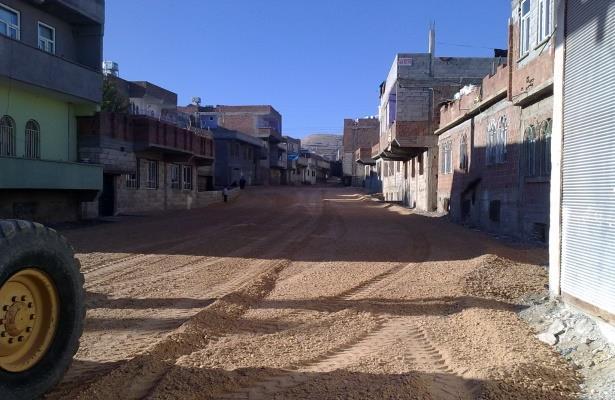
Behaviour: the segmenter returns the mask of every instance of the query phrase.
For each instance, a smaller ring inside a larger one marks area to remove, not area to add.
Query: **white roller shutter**
[[[562,175],[563,180],[562,199],[562,264],[561,287],[563,292],[608,312],[615,314],[615,0],[569,0],[567,4],[566,53],[564,80],[564,125]]]

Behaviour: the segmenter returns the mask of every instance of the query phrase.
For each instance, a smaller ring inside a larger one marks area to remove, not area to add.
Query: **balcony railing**
[[[69,60],[31,46],[19,40],[12,39],[0,34],[0,75],[28,84],[48,89],[80,99],[99,104],[102,96],[102,76],[100,72]]]
[[[156,148],[169,151],[188,153],[209,158],[214,158],[213,147],[213,140],[211,135],[200,129],[196,129],[192,130],[184,129],[170,123],[152,118],[143,116],[135,116],[131,118],[133,133],[135,144],[135,150],[145,150],[149,148]]]
[[[98,191],[102,189],[103,168],[101,165],[71,162],[21,158],[15,157],[0,157],[0,189],[36,189],[59,190],[75,190]]]

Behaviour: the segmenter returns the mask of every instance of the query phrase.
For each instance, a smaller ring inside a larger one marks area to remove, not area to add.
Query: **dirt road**
[[[535,339],[533,331],[517,318],[515,299],[527,293],[542,290],[547,279],[544,269],[536,265],[546,260],[544,250],[506,246],[481,233],[471,231],[439,219],[416,215],[399,207],[371,201],[354,190],[334,188],[251,189],[235,202],[205,209],[143,217],[123,217],[121,221],[64,231],[76,248],[86,279],[88,309],[86,329],[75,363],[63,383],[48,398],[119,399],[571,399],[579,389],[575,371],[553,351]]]

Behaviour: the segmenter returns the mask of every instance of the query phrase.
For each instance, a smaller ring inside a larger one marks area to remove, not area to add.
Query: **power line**
[[[491,49],[491,50],[499,48],[500,47],[492,47],[476,45],[462,44],[453,43],[441,42],[437,42],[437,44],[444,45],[461,47],[474,48]]]

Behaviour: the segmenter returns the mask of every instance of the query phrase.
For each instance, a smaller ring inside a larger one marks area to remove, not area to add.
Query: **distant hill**
[[[301,140],[302,147],[322,156],[328,160],[335,161],[341,156],[343,140],[343,136],[340,134],[310,134]]]

